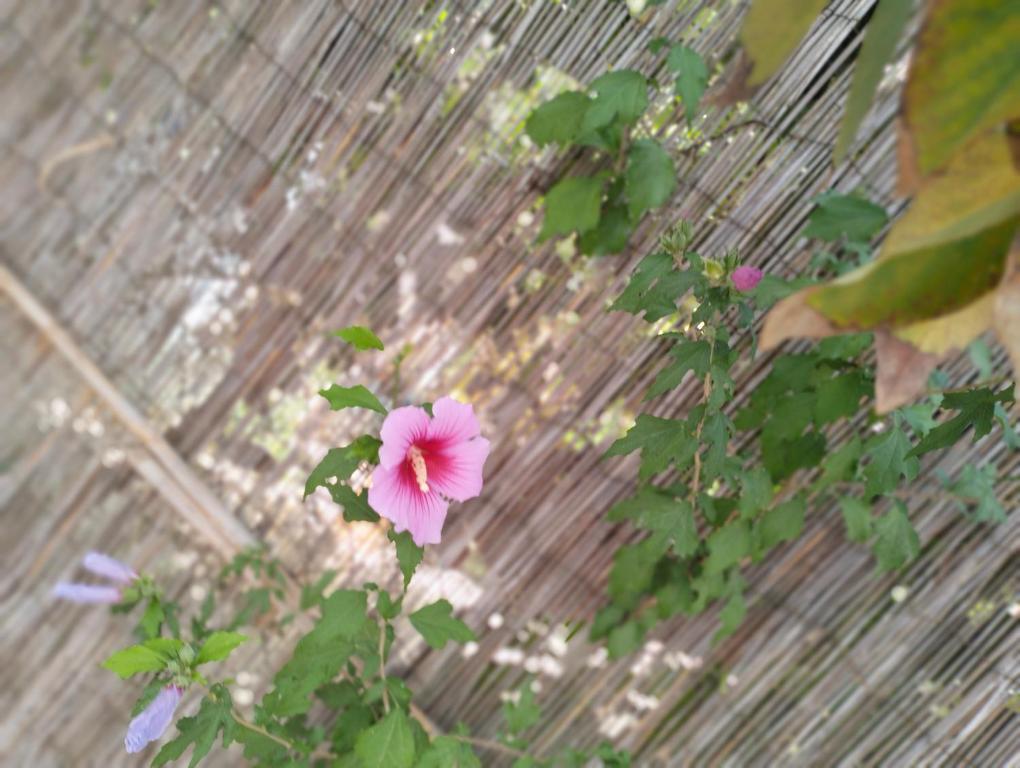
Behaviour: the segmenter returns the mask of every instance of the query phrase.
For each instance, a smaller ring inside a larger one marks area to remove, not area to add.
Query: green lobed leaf
[[[703,378],[708,372],[712,346],[706,341],[690,341],[684,340],[677,343],[669,352],[674,361],[661,371],[657,376],[644,399],[649,400],[677,387],[681,384],[688,371],[692,372],[697,378]]]
[[[802,235],[829,241],[836,241],[843,237],[852,242],[867,242],[884,227],[888,220],[888,216],[884,208],[856,195],[849,195],[831,191],[821,194],[813,200],[815,207],[809,216],[808,224]]]
[[[636,122],[646,110],[648,103],[646,78],[639,72],[627,69],[610,71],[596,79],[590,86],[595,95],[582,121],[582,133],[606,127],[617,121],[626,125]]]
[[[371,349],[384,350],[384,345],[372,331],[362,326],[352,325],[334,332],[333,334],[357,349],[363,351]]]
[[[638,415],[635,424],[627,433],[612,444],[605,454],[607,457],[627,454],[640,449],[641,453],[640,478],[646,479],[664,470],[672,462],[680,469],[686,467],[693,459],[697,444],[684,421],[661,418],[642,413]]]
[[[885,493],[895,488],[902,476],[911,481],[919,472],[919,463],[916,458],[912,458],[911,445],[905,433],[894,419],[893,424],[883,433],[868,441],[864,454],[871,459],[863,471],[866,482],[866,496],[871,497]]]
[[[789,541],[798,537],[803,529],[806,509],[804,498],[796,497],[764,512],[756,527],[756,534],[759,545],[764,550],[770,549],[783,541]]]
[[[337,590],[321,602],[321,615],[312,630],[298,641],[290,659],[277,673],[274,679],[274,688],[264,699],[266,711],[272,715],[283,717],[306,713],[311,705],[310,694],[322,685],[331,681],[343,668],[353,650],[356,637],[367,624],[367,608],[366,595],[363,591]]]
[[[858,437],[854,436],[835,450],[825,455],[821,463],[822,473],[811,489],[815,491],[824,489],[834,484],[849,481],[855,478],[857,463],[863,453],[863,445]]]
[[[704,566],[706,572],[717,574],[738,563],[745,557],[750,555],[752,543],[750,529],[746,521],[738,520],[715,530],[708,538],[707,543],[709,553]]]
[[[332,410],[341,410],[347,408],[361,408],[370,409],[385,415],[387,410],[374,394],[361,384],[350,387],[343,387],[333,383],[329,388],[320,390],[319,394],[328,401]]]
[[[358,736],[355,746],[355,752],[365,768],[412,768],[415,761],[415,746],[413,733],[407,716],[402,709],[395,707],[381,720]]]
[[[578,244],[581,252],[587,255],[600,256],[622,252],[626,247],[633,229],[627,208],[623,205],[610,203],[603,207],[596,227],[585,232],[581,236]]]
[[[872,536],[872,522],[870,506],[862,500],[850,497],[840,498],[841,511],[846,527],[848,538],[852,541],[860,543],[867,541]]]
[[[178,735],[162,747],[153,760],[152,767],[156,768],[181,757],[189,746],[194,746],[188,768],[194,768],[210,751],[218,735],[222,734],[222,743],[225,748],[233,740],[237,726],[232,713],[232,702],[228,691],[224,685],[215,685],[211,691],[212,695],[203,699],[198,712],[195,716],[180,718],[177,722]]]
[[[625,289],[609,308],[637,315],[644,313],[645,320],[652,322],[677,311],[677,302],[690,288],[705,283],[705,278],[694,270],[679,271],[675,269],[673,258],[665,252],[654,252],[643,258],[635,270]]]
[[[676,76],[675,92],[681,97],[684,107],[687,122],[689,126],[697,114],[697,108],[708,82],[708,69],[704,60],[694,49],[682,44],[676,44],[671,47],[667,56],[667,65]]]
[[[539,242],[558,235],[565,235],[575,232],[583,233],[596,227],[599,221],[604,180],[600,177],[569,177],[561,180],[554,185],[545,196],[545,215],[542,227],[538,237]]]
[[[625,174],[625,187],[630,218],[636,222],[645,211],[662,206],[675,191],[677,183],[675,166],[670,156],[659,143],[651,139],[641,139],[632,143],[626,154],[628,159]]]
[[[1007,518],[1006,513],[996,495],[996,467],[990,463],[979,467],[968,463],[962,470],[958,479],[949,486],[949,490],[967,505],[974,505],[974,520],[980,522],[1003,523]]]
[[[920,550],[920,542],[901,502],[896,501],[884,516],[875,521],[876,540],[872,548],[880,569],[884,571],[896,570],[917,556]]]
[[[580,133],[583,119],[592,101],[586,94],[574,91],[567,91],[542,104],[532,111],[525,124],[525,132],[539,148],[554,142],[564,146],[574,141]]]
[[[212,633],[205,641],[198,652],[195,661],[195,665],[226,659],[234,649],[247,640],[246,636],[236,632],[218,631]]]
[[[746,614],[746,605],[741,591],[736,591],[730,595],[720,613],[721,626],[713,636],[713,643],[717,643],[733,634],[743,621]]]
[[[738,504],[742,519],[752,519],[759,511],[768,507],[773,497],[773,486],[771,478],[767,470],[763,467],[756,467],[749,471],[742,473],[740,477],[741,492]]]
[[[410,622],[422,636],[430,647],[441,650],[449,640],[458,643],[463,643],[476,640],[474,632],[462,621],[452,615],[453,608],[449,601],[441,599],[417,610],[409,616]]]
[[[346,522],[355,522],[359,521],[376,522],[380,519],[378,514],[367,502],[367,492],[356,493],[350,486],[344,484],[326,485],[333,502],[343,508],[343,517]]]
[[[439,736],[431,741],[430,746],[418,757],[417,768],[482,768],[482,764],[469,745],[453,736]]]
[[[654,533],[664,534],[670,541],[677,554],[681,557],[687,557],[695,554],[700,542],[691,506],[686,500],[680,499],[651,486],[644,486],[633,496],[616,503],[608,512],[608,520],[615,521],[630,519],[638,527]]]
[[[891,61],[911,14],[913,6],[912,0],[879,0],[867,28],[862,46],[856,62],[851,86],[834,150],[834,161],[838,163],[842,160],[872,102],[886,65]]]
[[[974,441],[990,432],[997,404],[1011,404],[1014,400],[1014,385],[997,393],[987,387],[946,394],[943,399],[942,407],[956,409],[959,413],[948,421],[931,430],[910,452],[910,456],[919,456],[930,451],[948,447],[956,443],[970,427],[973,427]]]

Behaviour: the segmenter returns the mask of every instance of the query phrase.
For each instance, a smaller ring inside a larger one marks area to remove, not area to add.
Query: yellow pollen
[[[427,481],[427,473],[426,464],[421,449],[416,446],[411,446],[408,452],[408,456],[417,481],[418,486],[422,493],[429,493],[430,490]]]

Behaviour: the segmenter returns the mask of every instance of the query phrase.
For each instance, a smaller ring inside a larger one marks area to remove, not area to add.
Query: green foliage
[[[103,667],[125,679],[139,673],[163,671],[176,658],[178,653],[185,645],[182,641],[169,638],[156,638],[117,651],[110,656],[102,663]]]
[[[1006,435],[1009,423],[995,414],[1013,401],[1012,389],[952,392],[893,414],[875,433],[874,425],[853,420],[874,401],[874,372],[868,359],[869,333],[826,339],[810,351],[776,356],[732,418],[728,406],[734,396],[732,368],[751,353],[730,343],[734,327],[750,327],[756,309],[768,306],[786,291],[777,279],[764,291],[741,294],[731,287],[730,275],[739,261],[733,253],[712,261],[690,250],[691,228],[683,223],[662,238],[661,249],[644,258],[611,309],[625,311],[652,323],[669,316],[672,330],[659,334],[664,364],[647,392],[646,401],[681,387],[700,396],[681,418],[639,413],[632,427],[606,450],[607,458],[640,452],[636,492],[609,508],[609,521],[629,521],[647,537],[617,549],[609,576],[609,604],[600,612],[591,630],[592,639],[604,639],[613,658],[634,651],[657,621],[718,607],[721,625],[716,642],[733,633],[746,613],[743,570],[785,543],[798,539],[816,506],[840,509],[850,540],[870,544],[881,570],[901,568],[920,553],[920,542],[897,495],[919,472],[918,454],[954,445],[973,424],[975,436],[984,436],[998,419]],[[829,195],[819,199],[807,232],[834,242],[863,244],[887,223],[884,210],[854,196]],[[1002,519],[994,493],[994,472],[970,468],[948,486],[979,521]],[[840,430],[840,444],[828,447],[833,430]],[[952,417],[936,419],[939,405]]]
[[[997,475],[995,466],[989,465],[978,467],[969,464],[964,466],[958,479],[947,486],[949,491],[959,499],[963,508],[969,510],[973,507],[973,519],[978,522],[1002,523],[1006,521],[1006,513],[997,497],[995,487]]]
[[[708,79],[708,69],[705,62],[698,53],[691,48],[682,44],[677,44],[670,48],[667,57],[667,65],[676,77],[675,88],[683,103],[687,124],[691,124],[696,116],[699,103],[707,87]]]
[[[577,176],[560,179],[545,195],[545,216],[538,239],[576,234],[581,252],[588,255],[603,255],[621,252],[646,212],[661,207],[672,197],[678,183],[674,160],[659,141],[649,135],[641,120],[649,106],[649,82],[639,71],[623,69],[606,73],[591,83],[588,93],[567,91],[533,109],[525,123],[525,132],[540,148],[554,143],[562,148],[587,147],[615,158],[611,168],[592,176]],[[708,68],[698,53],[679,43],[668,50],[667,65],[676,77],[676,91],[682,100],[689,124],[693,119],[708,81]]]
[[[350,387],[344,387],[334,384],[327,388],[318,393],[328,401],[332,410],[341,410],[345,408],[366,408],[385,415],[387,410],[373,393],[361,384]]]
[[[218,631],[210,634],[199,650],[195,660],[196,665],[222,660],[228,657],[234,649],[247,640],[245,636],[236,632]]]
[[[195,716],[182,718],[177,721],[178,736],[164,745],[154,759],[152,764],[153,768],[157,768],[179,758],[193,745],[193,749],[188,768],[194,768],[211,750],[218,736],[222,735],[222,746],[227,747],[233,738],[237,727],[232,711],[232,702],[228,689],[223,685],[214,685],[210,691],[210,696],[203,699],[199,711]]]
[[[372,349],[379,350],[384,350],[383,344],[379,339],[370,329],[361,326],[353,325],[334,332],[333,334],[354,347],[359,350],[364,351]]]
[[[414,736],[407,716],[402,709],[394,708],[380,721],[364,731],[358,736],[355,748],[355,752],[365,768],[410,768],[414,765],[415,755],[415,747]]]
[[[525,681],[517,690],[514,696],[503,702],[503,712],[509,734],[515,735],[520,734],[536,724],[541,716],[541,709],[535,701],[534,692],[529,681]]]
[[[463,643],[475,640],[475,635],[466,624],[452,615],[452,605],[446,599],[442,599],[423,607],[408,616],[411,623],[422,636],[430,647],[437,649],[443,649],[448,641]]]
[[[875,531],[877,536],[873,549],[879,568],[884,571],[896,570],[917,556],[920,550],[919,538],[907,515],[905,506],[896,499],[886,514],[875,521]]]
[[[405,531],[398,534],[391,529],[387,532],[389,539],[394,542],[399,567],[403,577],[403,582],[405,590],[409,584],[413,575],[424,556],[424,549],[415,544],[409,532]]]

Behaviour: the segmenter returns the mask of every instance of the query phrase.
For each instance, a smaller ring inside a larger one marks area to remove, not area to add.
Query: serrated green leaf
[[[236,632],[218,631],[212,633],[204,642],[197,655],[195,661],[196,665],[214,661],[218,661],[227,658],[234,649],[247,640],[246,636]]]
[[[1007,521],[1006,513],[996,495],[996,467],[990,463],[979,467],[969,464],[962,469],[958,479],[949,486],[949,490],[967,506],[971,505],[975,506],[973,519],[979,522],[1001,523]]]
[[[625,249],[633,229],[627,209],[624,205],[614,204],[607,204],[602,210],[596,227],[582,234],[578,244],[581,252],[587,255],[598,256],[619,253]]]
[[[357,349],[363,351],[371,349],[383,350],[384,346],[378,337],[369,329],[361,326],[353,325],[334,332],[333,334]]]
[[[676,271],[672,257],[663,252],[652,252],[639,263],[625,289],[609,309],[623,311],[637,315],[643,313],[646,320],[651,322],[676,312],[678,300],[691,288],[705,283],[705,278],[695,270]]]
[[[749,525],[744,520],[738,520],[716,530],[708,537],[707,542],[709,553],[704,566],[706,572],[718,574],[750,554],[752,542]]]
[[[628,211],[632,220],[637,221],[645,211],[663,205],[675,191],[677,182],[675,168],[671,157],[658,142],[650,139],[641,139],[632,143],[627,153],[628,160],[625,175],[625,190],[628,202]]]
[[[608,520],[615,521],[630,519],[638,527],[654,533],[664,534],[670,541],[677,554],[681,557],[687,557],[694,554],[700,542],[691,506],[686,500],[676,498],[651,486],[645,486],[640,489],[636,495],[616,503],[608,512]]]
[[[771,502],[773,497],[773,486],[771,478],[766,469],[762,467],[756,467],[740,476],[741,492],[738,504],[742,519],[751,519],[761,510],[766,508]]]
[[[163,605],[158,597],[153,596],[148,599],[145,610],[141,619],[139,625],[143,633],[146,638],[153,638],[159,636],[161,626],[165,618],[165,613]]]
[[[274,688],[264,699],[265,710],[271,715],[285,717],[307,712],[311,704],[310,696],[317,688],[333,679],[343,668],[354,648],[355,637],[366,627],[367,617],[366,595],[363,591],[337,590],[321,602],[321,616],[311,631],[298,641],[290,659],[277,673],[274,679]]]
[[[736,590],[729,598],[720,612],[720,627],[713,637],[713,643],[717,643],[733,634],[739,627],[746,614],[746,606],[742,592]]]
[[[697,108],[708,82],[708,69],[703,58],[694,49],[682,44],[676,44],[671,47],[667,56],[667,65],[676,76],[675,88],[683,103],[687,122],[689,126],[697,114]]]
[[[299,610],[306,610],[320,603],[324,596],[324,592],[334,580],[338,572],[331,569],[327,569],[320,576],[315,583],[302,585],[299,604]]]
[[[367,492],[356,493],[350,486],[342,484],[326,486],[334,503],[343,508],[343,517],[346,522],[378,522],[379,516],[367,502]]]
[[[941,406],[959,411],[955,417],[933,429],[913,448],[909,455],[919,456],[930,451],[948,447],[954,444],[961,438],[968,428],[973,427],[974,441],[990,432],[995,414],[995,404],[1011,404],[1015,398],[1013,385],[997,393],[987,388],[981,388],[946,394]]]
[[[328,401],[332,410],[341,410],[347,408],[363,408],[373,410],[385,415],[387,410],[374,394],[361,384],[350,387],[344,387],[334,384],[328,388],[322,390],[318,393]]]
[[[413,734],[407,716],[402,709],[395,707],[378,723],[362,732],[356,741],[355,752],[365,768],[413,768],[415,756],[415,747]]]
[[[860,372],[854,371],[825,380],[818,385],[814,416],[815,423],[820,426],[844,418],[851,417],[859,411],[861,399],[873,393],[873,388]]]
[[[163,746],[152,762],[152,767],[156,768],[181,757],[189,746],[194,746],[188,768],[194,768],[210,751],[218,736],[222,731],[222,743],[225,748],[233,739],[237,725],[232,714],[232,704],[229,693],[223,685],[215,685],[212,691],[215,698],[207,697],[203,699],[199,711],[195,716],[180,718],[177,722],[178,735]]]
[[[592,100],[586,94],[574,91],[567,91],[542,104],[532,111],[525,124],[525,132],[537,146],[543,147],[550,143],[565,145],[574,141],[580,133],[582,122]]]
[[[804,237],[810,237],[828,241],[836,241],[843,237],[852,242],[868,242],[888,221],[888,216],[884,208],[856,195],[848,195],[829,191],[814,199],[815,206],[809,217],[809,222],[803,233]]]
[[[636,622],[628,621],[612,629],[607,637],[607,649],[611,658],[616,659],[622,658],[633,652],[641,645],[645,632]]]
[[[873,546],[873,551],[882,571],[896,570],[917,556],[920,550],[920,542],[902,504],[896,501],[886,514],[875,522],[875,530],[877,538]]]
[[[917,458],[911,458],[911,444],[903,431],[895,422],[884,433],[870,440],[865,453],[871,459],[863,471],[866,482],[866,496],[871,497],[885,493],[896,487],[902,476],[909,480],[915,477],[919,469],[919,464]]]
[[[760,547],[764,550],[770,549],[783,541],[789,541],[798,537],[803,529],[806,509],[804,498],[796,497],[785,502],[765,512],[756,527],[757,540]]]
[[[870,506],[860,499],[848,497],[840,499],[841,510],[846,527],[848,538],[852,541],[860,543],[868,540],[872,533],[872,523]]]
[[[424,557],[424,548],[415,545],[409,532],[405,531],[398,534],[391,529],[387,532],[389,539],[394,542],[399,566],[403,577],[403,584],[406,591],[416,569]]]
[[[641,73],[633,70],[621,69],[604,74],[591,83],[591,90],[596,94],[587,110],[582,122],[582,133],[604,128],[617,121],[624,124],[633,124],[644,113],[648,104],[646,79]]]
[[[382,441],[370,435],[363,435],[346,446],[330,449],[327,454],[313,470],[306,481],[304,492],[304,499],[319,487],[330,487],[328,480],[335,477],[339,481],[344,481],[356,470],[361,462],[378,463],[378,451]]]
[[[160,671],[166,668],[167,664],[171,659],[170,654],[141,645],[134,645],[114,652],[100,665],[113,672],[123,679],[128,678],[139,673]]]
[[[476,636],[466,624],[452,615],[453,606],[447,600],[441,599],[433,603],[420,608],[409,616],[410,622],[422,636],[430,647],[441,650],[449,640],[458,643],[463,643],[475,640]]]
[[[432,740],[429,746],[418,758],[417,768],[482,768],[482,764],[472,750],[470,745],[451,736],[440,736]]]
[[[680,385],[688,371],[692,372],[697,378],[703,378],[708,372],[711,354],[711,345],[706,341],[690,341],[684,340],[677,343],[669,352],[674,361],[661,371],[656,378],[645,397],[646,401],[658,396]]]
[[[639,476],[644,480],[664,470],[670,463],[674,463],[678,469],[683,469],[692,461],[697,444],[684,421],[660,418],[647,414],[639,414],[633,427],[622,437],[613,443],[605,454],[607,457],[626,454],[641,449],[641,465]]]
[[[834,151],[834,160],[837,164],[842,160],[871,104],[886,66],[892,59],[913,7],[912,0],[879,0],[867,28],[862,46],[855,65],[852,82]]]
[[[833,451],[825,456],[821,464],[822,474],[813,486],[812,490],[817,491],[827,488],[833,484],[852,480],[855,474],[856,467],[863,450],[863,446],[859,438],[855,436]]]
[[[545,196],[545,216],[538,238],[540,242],[559,235],[566,235],[574,232],[583,233],[596,227],[599,221],[604,181],[599,177],[569,177],[561,180],[554,185]]]

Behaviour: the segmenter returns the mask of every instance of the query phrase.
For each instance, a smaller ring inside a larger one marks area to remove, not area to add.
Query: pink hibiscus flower
[[[395,409],[388,414],[381,429],[380,464],[374,471],[367,501],[378,513],[392,522],[397,533],[408,530],[417,546],[439,543],[450,500],[463,502],[478,495],[483,487],[482,469],[490,448],[490,442],[480,436],[480,428],[471,406],[445,396],[433,404],[433,418],[423,408],[410,406]]]

